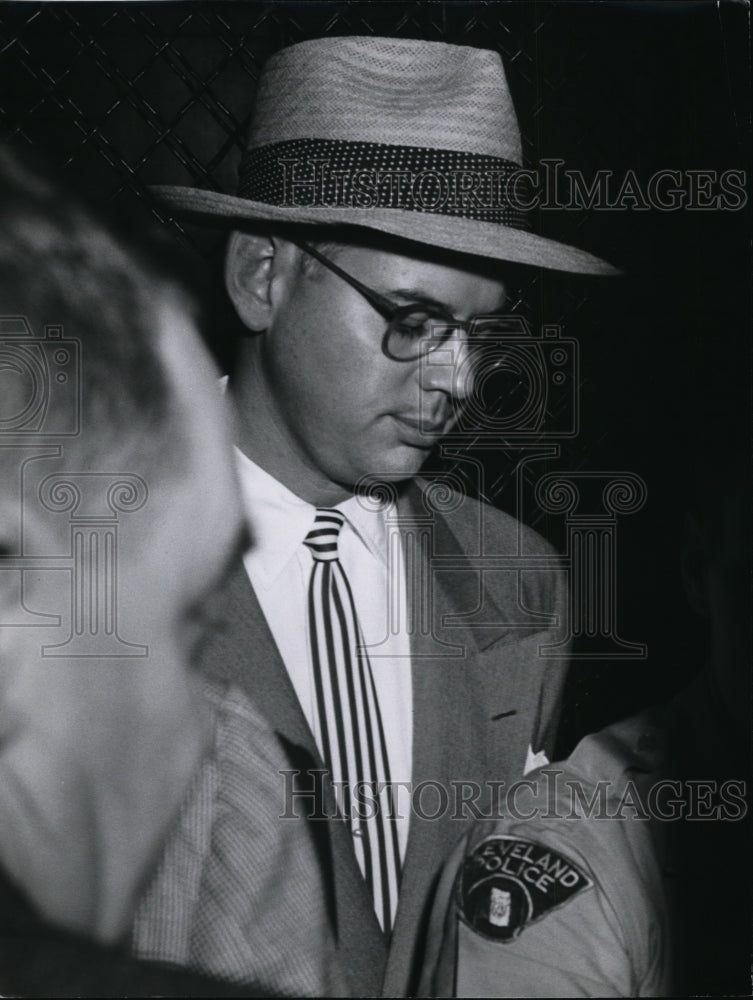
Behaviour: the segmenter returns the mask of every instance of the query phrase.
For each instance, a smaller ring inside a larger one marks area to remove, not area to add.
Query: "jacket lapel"
[[[469,811],[456,808],[462,796],[461,781],[471,794],[472,781],[481,786],[487,769],[489,706],[484,697],[485,650],[510,637],[506,626],[476,628],[458,621],[456,615],[467,615],[483,607],[485,621],[504,621],[490,595],[484,591],[479,572],[472,568],[443,515],[432,514],[430,551],[424,551],[424,564],[436,556],[452,563],[451,572],[434,572],[425,564],[421,584],[408,582],[408,599],[415,609],[421,603],[430,608],[431,628],[422,628],[414,616],[414,632],[411,637],[413,690],[413,808],[405,861],[402,874],[399,905],[392,938],[383,992],[384,996],[400,996],[415,992],[411,966],[415,954],[420,953],[425,913],[439,869],[472,818]],[[425,517],[420,487],[412,485],[400,505],[404,552],[414,543],[406,538]],[[428,595],[417,590],[428,585]]]
[[[202,669],[207,673],[236,684],[248,695],[275,731],[291,744],[301,747],[312,756],[316,757],[316,746],[288,674],[241,561],[239,561],[222,596],[223,618],[218,628],[208,640],[202,656]]]
[[[324,768],[313,735],[301,708],[296,693],[243,565],[239,563],[222,595],[223,621],[202,650],[201,667],[207,674],[238,685],[249,697],[276,733],[292,769],[301,772]],[[322,875],[343,968],[354,993],[376,995],[380,992],[386,958],[386,940],[376,919],[367,886],[360,873],[347,829],[343,823],[333,820],[311,820],[310,826],[322,870]],[[334,799],[329,782],[324,782],[325,811],[330,815],[335,813]],[[308,810],[310,800],[299,798],[300,808]],[[300,788],[311,788],[303,777]],[[286,805],[281,797],[281,813]]]

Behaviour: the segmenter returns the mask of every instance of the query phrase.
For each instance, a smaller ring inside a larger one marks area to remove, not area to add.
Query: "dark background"
[[[120,208],[132,221],[156,217],[218,270],[222,238],[166,218],[144,189],[147,182],[178,183],[234,192],[242,137],[260,67],[268,55],[287,44],[322,35],[378,34],[446,41],[497,49],[503,56],[523,133],[526,165],[557,156],[589,178],[605,167],[619,177],[631,168],[643,182],[658,169],[749,169],[749,16],[744,4],[686,3],[170,3],[143,4],[1,4],[0,9],[0,132],[21,147],[45,153],[60,175]],[[713,491],[742,447],[748,457],[749,389],[750,214],[744,211],[540,212],[538,222],[544,234],[582,246],[623,267],[627,276],[615,280],[529,275],[526,310],[532,324],[557,323],[581,345],[580,433],[565,444],[554,468],[638,473],[648,486],[645,508],[620,520],[618,528],[618,631],[625,640],[648,643],[647,660],[575,660],[569,681],[560,752],[567,752],[578,737],[677,689],[703,660],[705,628],[687,608],[678,576],[683,516],[694,490],[693,474],[711,444],[716,462],[708,467]],[[510,509],[509,457],[499,450],[483,455],[486,496]],[[230,361],[234,331],[232,319],[218,302],[211,339],[221,361]],[[530,507],[523,516],[558,545],[564,543],[563,523]]]

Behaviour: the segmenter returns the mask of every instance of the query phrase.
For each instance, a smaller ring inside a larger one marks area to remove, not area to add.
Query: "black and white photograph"
[[[0,1],[0,995],[15,997],[723,997],[752,995],[751,734],[751,54],[749,5],[731,0],[680,2],[289,0]]]

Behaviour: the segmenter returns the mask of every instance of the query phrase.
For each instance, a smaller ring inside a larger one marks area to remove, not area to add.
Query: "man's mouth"
[[[451,424],[449,418],[439,420],[421,416],[402,414],[393,414],[393,419],[397,424],[406,443],[413,444],[423,448],[432,447],[449,429]]]

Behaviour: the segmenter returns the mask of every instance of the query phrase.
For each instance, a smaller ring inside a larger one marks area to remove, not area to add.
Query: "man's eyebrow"
[[[436,299],[420,289],[397,289],[389,291],[389,295],[401,298],[405,300],[435,307],[440,309],[449,315],[457,318],[457,314],[449,304]],[[496,308],[484,313],[484,315],[491,315],[505,312],[509,301],[509,293],[505,290]]]
[[[389,295],[401,298],[407,301],[414,302],[435,307],[451,315],[455,315],[450,305],[435,298],[420,289],[411,289],[393,289],[388,292]]]

